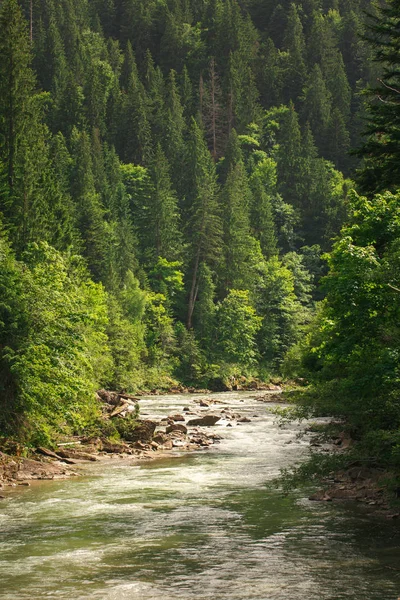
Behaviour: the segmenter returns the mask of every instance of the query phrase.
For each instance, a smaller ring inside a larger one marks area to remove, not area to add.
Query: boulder
[[[221,417],[218,415],[216,415],[209,414],[202,417],[195,419],[190,420],[187,424],[189,426],[207,426],[205,427],[213,426],[219,421]]]
[[[185,417],[183,415],[179,414],[174,414],[176,415],[171,415],[167,418],[175,422],[183,422],[185,421]]]
[[[210,401],[203,399],[199,402],[200,407],[209,407],[211,403]]]
[[[153,439],[154,442],[160,445],[164,445],[170,438],[169,437],[166,433],[161,432],[157,432]]]
[[[129,432],[129,440],[128,437],[124,438],[129,441],[134,442],[140,441],[145,443],[149,443],[152,441],[155,429],[156,429],[157,423],[149,420],[138,420],[136,425],[133,430]]]
[[[171,424],[173,425],[169,425],[166,429],[166,434],[178,431],[183,433],[186,434],[187,432],[188,431],[186,426],[181,424]]]

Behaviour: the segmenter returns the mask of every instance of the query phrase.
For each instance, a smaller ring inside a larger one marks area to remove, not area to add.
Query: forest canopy
[[[306,0],[302,2],[247,0],[1,0],[0,17],[0,434],[19,436],[31,443],[52,439],[57,431],[79,431],[96,418],[95,390],[102,386],[132,392],[181,384],[218,389],[237,384],[242,377],[266,377],[305,370],[305,363],[318,365],[318,373],[339,373],[343,362],[353,369],[343,384],[348,398],[359,377],[353,355],[362,364],[372,324],[375,328],[376,370],[386,365],[394,377],[396,359],[394,313],[398,301],[396,277],[396,196],[397,183],[398,89],[398,47],[392,27],[399,4],[393,0],[383,17],[371,0]],[[354,292],[360,311],[340,305]],[[354,178],[360,181],[365,198],[353,194]],[[365,89],[385,101],[371,104]],[[378,43],[388,36],[394,47]],[[312,335],[311,350],[302,346]],[[364,158],[348,152],[357,147]],[[330,269],[323,288],[318,284]]]

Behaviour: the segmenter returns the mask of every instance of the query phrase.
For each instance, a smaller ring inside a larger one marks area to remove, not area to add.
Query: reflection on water
[[[308,451],[306,441],[297,439],[297,427],[278,428],[268,406],[262,405],[247,394],[216,395],[236,410],[251,417],[252,422],[221,430],[223,441],[211,450],[141,465],[111,463],[90,465],[90,476],[64,482],[44,482],[13,495],[0,505],[0,598],[10,600],[52,598],[56,599],[151,600],[337,600],[345,599],[396,600],[400,595],[400,530],[397,526],[354,505],[311,503],[299,493],[284,497],[267,485],[281,468],[293,463]],[[143,412],[149,416],[175,412],[193,400],[182,395],[143,400]]]

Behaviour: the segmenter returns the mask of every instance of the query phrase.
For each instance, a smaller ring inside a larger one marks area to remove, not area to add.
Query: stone
[[[185,417],[184,416],[179,414],[174,414],[176,415],[171,415],[167,418],[175,422],[183,422],[185,421]]]
[[[186,426],[181,424],[171,424],[173,425],[169,425],[166,429],[166,433],[179,432],[186,434],[187,432],[188,431]]]
[[[158,423],[148,420],[137,420],[137,426],[130,432],[129,437],[129,441],[135,442],[140,441],[146,443],[150,443],[153,439],[154,432]]]
[[[205,400],[200,400],[199,405],[200,403],[200,407],[209,407],[211,403],[209,401]]]
[[[169,438],[167,434],[162,432],[157,432],[153,439],[154,442],[160,445],[162,445],[169,440]]]
[[[218,415],[216,415],[209,414],[204,416],[197,419],[193,419],[188,422],[187,425],[190,426],[213,426],[219,421],[221,417]]]
[[[61,461],[72,465],[77,463],[73,460],[69,458],[62,457],[58,454],[46,448],[42,447],[37,447],[36,451],[48,457],[54,458]]]

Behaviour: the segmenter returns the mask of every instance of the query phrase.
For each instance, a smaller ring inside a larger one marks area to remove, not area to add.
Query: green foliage
[[[244,290],[238,290],[232,289],[224,300],[217,305],[216,312],[216,323],[217,353],[219,357],[223,362],[232,363],[239,368],[250,369],[256,365],[257,353],[256,336],[260,329],[261,325],[261,319],[257,314],[250,301],[249,292]]]
[[[262,323],[258,338],[258,345],[262,358],[262,363],[272,371],[278,371],[285,356],[290,347],[297,342],[305,325],[310,320],[310,299],[309,295],[310,287],[310,276],[298,256],[294,254],[287,258],[287,266],[283,265],[277,257],[273,258],[265,264],[257,286],[256,303],[257,312],[262,318]]]
[[[324,284],[327,291],[327,299],[317,327],[311,334],[302,362],[308,369],[315,385],[305,400],[317,411],[345,419],[364,450],[382,461],[397,464],[398,431],[400,426],[400,405],[398,393],[399,361],[398,349],[399,333],[397,325],[400,311],[399,282],[399,197],[386,192],[370,200],[353,194],[351,208],[352,222],[345,228],[328,258],[330,270]]]
[[[37,444],[46,441],[59,431],[78,431],[95,415],[97,410],[94,394],[96,387],[107,378],[111,365],[105,330],[107,322],[106,298],[102,286],[90,281],[80,261],[75,257],[63,256],[46,244],[42,243],[31,247],[24,256],[24,264],[16,262],[7,251],[3,253],[1,261],[2,280],[14,278],[19,289],[18,304],[13,310],[12,325],[9,316],[0,323],[3,342],[1,358],[2,383],[5,387],[1,427],[6,432],[14,428],[29,443]],[[6,289],[4,295],[3,312],[7,313],[16,299],[14,290]],[[6,341],[4,337],[11,324],[14,335]]]

